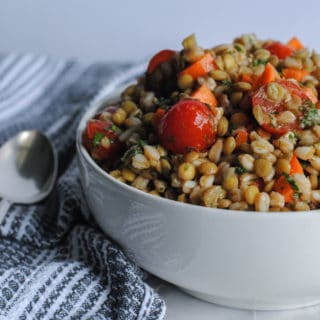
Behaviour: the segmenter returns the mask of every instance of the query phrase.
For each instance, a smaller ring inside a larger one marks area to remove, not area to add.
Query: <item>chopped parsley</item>
[[[94,147],[96,147],[100,144],[101,140],[105,137],[105,134],[98,132],[97,131],[94,135],[94,137],[92,141]]]
[[[147,142],[145,140],[141,139],[140,138],[139,143],[142,148],[147,145]]]
[[[289,140],[292,142],[296,141],[295,140],[295,136],[294,133],[290,132],[288,136]]]
[[[222,80],[221,83],[223,86],[230,87],[232,85],[232,81],[228,80]]]
[[[164,108],[168,108],[171,102],[171,100],[166,98],[161,97],[156,99],[155,100],[154,105],[159,108],[160,107]]]
[[[235,169],[236,173],[241,175],[248,172],[248,170],[244,168],[244,167],[240,165],[241,166],[236,166]]]
[[[143,153],[141,147],[139,145],[135,145],[131,147],[124,153],[125,154],[121,157],[121,161],[126,165],[128,165],[130,162],[132,157],[138,154],[142,154]]]
[[[121,131],[121,129],[115,125],[113,123],[110,128],[113,132],[118,133],[122,132]]]
[[[297,142],[295,141],[300,139],[299,135],[295,132],[290,132],[288,135],[289,140],[294,143]]]
[[[234,46],[237,51],[239,52],[243,52],[243,49],[240,45],[236,44]]]
[[[294,191],[299,194],[299,189],[295,181],[294,180],[289,174],[285,173],[284,174],[284,175],[286,179],[286,180],[291,186]]]
[[[275,128],[278,126],[277,123],[277,121],[275,117],[271,114],[269,114],[270,121],[270,125]]]
[[[254,60],[252,64],[253,68],[254,67],[261,65],[266,65],[268,61],[269,60],[265,60],[257,59],[259,60]]]
[[[320,114],[318,109],[313,106],[310,108],[305,108],[305,112],[303,117],[301,121],[301,126],[302,128],[306,127],[310,127],[315,125],[320,124]]]

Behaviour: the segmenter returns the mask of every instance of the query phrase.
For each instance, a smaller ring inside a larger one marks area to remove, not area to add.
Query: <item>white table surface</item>
[[[164,48],[181,49],[181,39],[192,33],[196,33],[201,46],[208,46],[229,41],[243,33],[254,32],[261,38],[274,38],[285,41],[294,35],[299,36],[305,45],[318,49],[320,48],[319,34],[320,26],[320,0],[311,0],[303,2],[295,0],[270,0],[266,2],[246,0],[239,1],[235,0],[224,1],[204,0],[197,3],[191,0],[166,0],[158,1],[142,0],[130,1],[120,0],[116,1],[94,0],[55,0],[0,0],[0,52],[31,52],[46,53],[58,57],[70,58],[75,57],[83,61],[130,61],[139,60]],[[254,320],[320,320],[320,306],[286,312],[259,312],[230,309],[200,301],[185,294],[168,284],[153,280],[153,284],[165,299],[168,307],[168,320],[175,320]]]
[[[183,292],[174,286],[159,279],[153,278],[149,280],[150,285],[163,297],[166,302],[167,308],[167,320],[320,320],[320,305],[293,310],[273,312],[275,311],[257,311],[234,309],[221,306],[199,300]]]

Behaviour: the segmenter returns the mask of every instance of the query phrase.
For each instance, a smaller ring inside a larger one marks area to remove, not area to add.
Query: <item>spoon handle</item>
[[[9,200],[3,199],[0,202],[0,225],[4,219],[5,216],[9,209],[11,205],[11,202],[7,201]]]

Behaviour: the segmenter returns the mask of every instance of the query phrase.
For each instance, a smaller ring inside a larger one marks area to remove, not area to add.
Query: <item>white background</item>
[[[320,2],[316,0],[301,1],[261,0],[254,1],[244,0],[222,0],[216,1],[202,0],[186,0],[182,1],[166,0],[157,1],[149,0],[119,0],[115,1],[107,0],[0,0],[0,51],[34,51],[42,53],[49,53],[55,56],[72,57],[80,58],[84,61],[102,60],[117,61],[141,59],[163,48],[180,48],[181,41],[186,35],[195,32],[201,46],[209,46],[217,43],[231,41],[234,37],[243,33],[254,32],[261,38],[278,38],[284,41],[295,35],[299,36],[306,45],[320,48],[320,21],[319,16]]]
[[[30,52],[45,53],[57,57],[77,58],[84,62],[98,61],[127,61],[140,60],[164,48],[181,49],[181,39],[192,33],[196,33],[199,44],[205,47],[224,42],[228,42],[243,33],[254,32],[261,38],[275,38],[285,41],[294,35],[298,36],[306,46],[320,49],[320,1],[313,0],[303,1],[260,0],[254,1],[243,0],[235,1],[222,0],[218,1],[200,0],[171,1],[167,0],[155,1],[149,0],[138,1],[82,0],[0,0],[0,52]],[[161,285],[160,293],[167,299],[169,320],[213,319],[222,320],[276,319],[297,320],[320,320],[320,307],[303,310],[277,313],[264,313],[226,309],[195,300],[165,285]]]

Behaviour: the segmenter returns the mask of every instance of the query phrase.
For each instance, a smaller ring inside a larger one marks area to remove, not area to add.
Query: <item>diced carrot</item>
[[[286,203],[291,202],[293,199],[294,192],[291,186],[286,180],[285,176],[282,176],[278,178],[275,183],[274,188],[275,191],[278,192],[283,195]]]
[[[307,87],[304,87],[303,90],[304,92],[313,103],[316,104],[318,102],[318,98],[317,97],[311,88]]]
[[[247,142],[248,140],[248,130],[247,132],[246,128],[239,128],[234,131],[235,135],[236,147],[238,147],[243,144]]]
[[[292,38],[288,41],[287,46],[288,46],[294,50],[299,50],[304,48],[304,47],[300,41],[297,37],[294,37]]]
[[[300,82],[304,79],[304,77],[308,75],[309,73],[308,71],[303,69],[289,68],[285,68],[281,70],[285,78],[292,78]]]
[[[263,47],[268,50],[272,53],[272,54],[277,56],[279,59],[283,59],[287,57],[292,55],[293,51],[293,49],[287,45],[282,44],[281,42],[275,41],[274,42],[268,43]]]
[[[293,155],[290,162],[290,167],[291,167],[290,171],[290,175],[293,174],[297,173],[304,174],[304,172],[303,168],[295,154],[293,154]]]
[[[162,108],[158,108],[155,113],[154,118],[153,116],[152,122],[154,126],[154,127],[158,127],[158,126],[160,122],[160,121],[166,112],[166,110]]]
[[[191,96],[195,99],[197,99],[202,102],[206,104],[210,105],[212,112],[215,113],[218,102],[213,92],[204,84],[194,91],[194,92]]]
[[[193,79],[197,79],[198,77],[206,75],[209,72],[215,68],[215,65],[214,60],[211,54],[210,53],[206,53],[205,55],[195,62],[183,70],[180,74],[181,75],[189,74]]]
[[[256,80],[255,76],[252,74],[245,73],[241,75],[241,81],[250,83],[251,85],[255,85],[254,84]]]
[[[280,79],[280,75],[271,63],[267,63],[264,71],[257,80],[255,84],[255,88],[257,88],[263,85]]]

